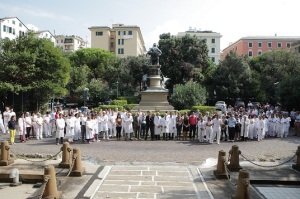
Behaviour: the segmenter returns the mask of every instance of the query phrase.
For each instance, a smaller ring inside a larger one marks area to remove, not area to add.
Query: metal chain
[[[227,166],[226,160],[225,162],[224,160],[224,164],[226,176],[231,185],[235,186],[238,184],[234,183],[236,184],[232,183],[232,182],[229,176],[229,172],[230,172]]]
[[[19,158],[27,161],[32,162],[38,163],[39,162],[43,162],[54,159],[60,152],[61,154],[61,151],[60,151],[54,155],[51,156],[43,160],[35,161],[32,160],[25,157],[20,156],[22,155],[17,154],[11,150],[11,153],[15,155],[15,156]]]
[[[278,167],[288,162],[289,162],[297,156],[296,154],[292,157],[289,159],[279,164],[275,165],[268,166],[266,165],[260,165],[256,163],[255,163],[247,158],[242,154],[240,154],[245,160],[257,166],[267,168]]]

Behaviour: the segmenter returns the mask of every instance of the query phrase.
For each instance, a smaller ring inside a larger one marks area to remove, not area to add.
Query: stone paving
[[[263,194],[266,199],[281,199],[285,198],[292,199],[299,199],[300,195],[300,189],[295,187],[294,188],[284,187],[256,187],[259,191],[262,195]]]
[[[194,176],[196,173],[196,168],[165,166],[111,166],[107,175],[99,187],[93,198],[95,199],[106,198],[176,198],[199,198],[208,199],[209,197],[208,193],[199,181],[195,180],[194,177],[199,178],[199,176]]]

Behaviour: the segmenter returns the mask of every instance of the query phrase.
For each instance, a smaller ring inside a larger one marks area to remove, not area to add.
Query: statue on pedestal
[[[157,47],[156,43],[154,43],[152,49],[151,47],[147,53],[147,55],[150,55],[151,57],[151,64],[154,65],[159,65],[159,57],[162,53],[161,50]]]

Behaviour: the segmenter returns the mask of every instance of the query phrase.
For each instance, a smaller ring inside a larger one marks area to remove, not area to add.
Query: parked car
[[[238,109],[242,107],[243,108],[245,108],[245,104],[244,101],[236,101],[235,103],[235,107],[239,108]]]
[[[226,112],[227,105],[226,105],[225,101],[217,101],[215,105],[216,110],[224,112]]]

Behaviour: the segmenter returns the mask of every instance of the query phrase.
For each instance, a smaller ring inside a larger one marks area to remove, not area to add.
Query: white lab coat
[[[169,133],[170,132],[169,129],[170,118],[166,116],[164,117],[162,117],[160,121],[161,121],[162,131],[164,133]]]
[[[161,122],[160,119],[161,121],[161,116],[155,116],[154,119],[154,126],[155,130],[154,128],[155,135],[160,135],[160,134],[162,130],[161,126]]]
[[[56,119],[56,128],[57,126],[56,131],[56,138],[59,138],[64,137],[65,120],[62,118],[61,119],[60,118]]]
[[[248,137],[249,135],[249,125],[250,121],[247,117],[245,120],[244,116],[241,121],[241,136]]]
[[[126,133],[128,134],[133,132],[133,124],[132,126],[133,121],[133,117],[131,116],[125,116],[124,119],[124,127],[125,133]]]

